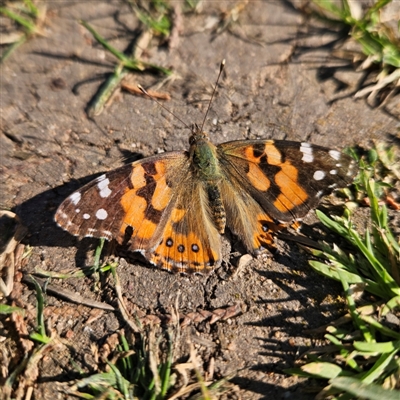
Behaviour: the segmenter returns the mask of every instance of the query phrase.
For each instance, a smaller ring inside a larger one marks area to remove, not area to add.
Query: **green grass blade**
[[[355,302],[348,283],[345,279],[343,275],[339,272],[341,280],[342,285],[345,292],[349,311],[352,317],[353,322],[360,330],[364,338],[368,342],[372,342],[374,339],[371,332],[368,328],[363,320],[361,319],[357,310]]]
[[[386,369],[389,365],[399,350],[398,348],[391,352],[382,354],[375,363],[373,367],[368,370],[362,377],[363,382],[368,384],[372,383],[383,375],[387,373]]]
[[[343,371],[340,367],[334,364],[326,362],[311,362],[301,367],[302,371],[316,378],[331,379],[336,377],[340,375]]]
[[[87,109],[87,113],[90,118],[100,115],[104,108],[106,104],[112,95],[119,87],[122,80],[128,73],[128,71],[122,68],[122,65],[118,65],[113,74],[109,76],[106,80],[101,86],[93,99]]]
[[[382,316],[386,316],[387,313],[399,307],[400,307],[400,296],[395,296],[387,302],[385,306],[382,309],[381,314]]]
[[[328,277],[337,281],[341,281],[340,273],[348,283],[351,284],[365,283],[365,290],[373,294],[382,298],[388,297],[384,287],[377,283],[369,279],[363,279],[360,275],[346,271],[347,266],[336,261],[331,261],[332,265],[327,264],[312,260],[308,262],[315,270],[323,275]]]
[[[9,45],[7,49],[4,51],[0,60],[0,64],[1,64],[6,61],[11,54],[20,46],[24,43],[25,43],[27,39],[27,35],[25,33],[19,40]]]
[[[389,328],[383,325],[374,318],[371,316],[366,315],[362,315],[361,318],[368,324],[376,330],[389,337],[392,337],[396,339],[400,339],[400,333],[396,332]]]
[[[31,0],[24,0],[24,4],[25,4],[29,11],[29,13],[33,18],[37,18],[39,15],[39,11],[38,9]]]
[[[118,390],[123,394],[125,399],[129,399],[129,384],[123,376],[117,367],[111,363],[107,361],[107,363],[116,377],[116,385]]]
[[[33,32],[35,29],[35,24],[33,23],[28,19],[24,18],[8,9],[4,7],[0,7],[0,13],[1,13],[13,20],[22,26],[26,28],[29,33]]]
[[[107,50],[122,62],[125,64],[125,62],[129,64],[133,62],[123,53],[119,51],[112,46],[99,34],[95,31],[95,29],[90,26],[86,21],[82,20],[79,22],[91,33],[98,43],[99,43]]]
[[[400,349],[400,341],[381,342],[379,343],[371,343],[361,342],[355,341],[353,344],[355,348],[356,349],[363,352],[380,353],[390,353],[394,351],[399,351]]]
[[[384,285],[391,290],[394,296],[400,295],[400,289],[395,281],[375,256],[363,242],[357,233],[353,231],[349,231],[352,237],[354,242],[370,263],[373,268],[373,271],[376,271],[376,277],[381,280]]]
[[[22,315],[25,315],[25,310],[22,308],[11,306],[4,304],[0,304],[0,315],[4,315],[11,314],[15,312],[16,312]]]
[[[157,396],[161,399],[165,397],[167,393],[167,392],[171,385],[170,380],[171,372],[173,357],[173,340],[172,335],[170,331],[168,331],[168,348],[166,360],[163,364],[162,369],[160,374],[161,378],[161,391],[159,396]]]
[[[38,337],[37,335],[41,336],[44,339],[39,341],[45,342],[49,339],[46,333],[44,319],[43,310],[44,312],[44,298],[42,289],[38,282],[36,281],[32,275],[30,275],[30,278],[35,287],[36,292],[37,308],[37,324],[38,334],[32,334],[37,341]]]
[[[368,384],[364,383],[357,379],[348,377],[338,377],[329,381],[332,387],[341,390],[345,391],[351,394],[357,398],[361,398],[371,400],[399,400],[399,391],[387,390],[376,384]]]

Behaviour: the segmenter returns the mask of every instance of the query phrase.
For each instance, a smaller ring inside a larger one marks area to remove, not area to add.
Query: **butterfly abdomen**
[[[212,218],[219,233],[223,234],[225,230],[226,220],[226,214],[224,206],[222,202],[220,189],[218,184],[212,183],[206,183],[206,189],[208,197]]]

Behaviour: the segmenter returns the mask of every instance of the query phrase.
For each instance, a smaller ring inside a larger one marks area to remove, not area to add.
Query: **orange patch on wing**
[[[151,221],[147,219],[143,219],[140,223],[139,227],[135,230],[134,231],[133,235],[137,237],[140,240],[150,240],[153,236],[157,227],[157,225]]]
[[[133,235],[142,239],[146,240],[150,239],[153,235],[156,229],[156,224],[149,220],[145,218],[145,212],[147,208],[147,201],[143,197],[137,196],[136,189],[131,189],[126,192],[121,198],[121,205],[125,212],[123,219],[123,223],[121,227],[120,234],[124,235],[126,227],[131,226],[134,230]]]
[[[214,264],[215,261],[218,260],[218,254],[211,248],[204,248],[204,244],[200,240],[194,232],[190,232],[187,237],[187,241],[189,249],[189,259],[191,264],[196,268],[200,270],[205,268],[210,263]],[[193,246],[197,246],[198,250],[194,252]],[[196,267],[196,264],[200,264],[201,265]]]
[[[261,249],[259,248],[264,248],[268,247],[271,248],[275,247],[274,244],[273,236],[269,233],[268,232],[264,232],[260,233],[261,232],[255,232],[253,236],[253,249],[256,251]]]
[[[151,200],[151,203],[154,208],[161,211],[167,206],[170,200],[171,196],[171,190],[166,181],[166,177],[162,175],[162,177],[158,179],[156,183],[156,187]]]
[[[269,189],[271,182],[257,165],[260,161],[260,159],[266,152],[262,153],[258,158],[254,154],[254,146],[250,146],[245,149],[244,153],[246,158],[249,162],[249,171],[247,172],[247,176],[253,186],[257,189],[261,191],[266,191]],[[268,143],[264,146],[266,148],[271,145]]]
[[[218,258],[217,253],[210,248],[204,248],[204,245],[193,231],[187,235],[177,234],[170,223],[164,232],[164,238],[160,245],[153,251],[151,262],[164,269],[182,272],[207,272],[213,268]]]
[[[261,156],[257,157],[254,155],[253,146],[248,146],[247,148],[246,146],[244,153],[246,160],[247,160],[254,163],[258,163]]]
[[[298,170],[294,166],[287,162],[283,163],[285,164],[281,164],[282,170],[275,175],[275,181],[281,190],[281,194],[277,198],[274,203],[274,205],[279,211],[284,212],[291,210],[297,206],[302,205],[308,198],[308,194],[302,187],[297,184]]]
[[[142,165],[136,165],[131,176],[131,182],[134,188],[125,192],[120,201],[122,207],[125,212],[122,225],[119,233],[124,236],[125,230],[129,225],[134,230],[133,235],[140,240],[150,240],[153,236],[158,225],[146,217],[146,211],[151,203],[154,209],[162,212],[168,204],[171,197],[171,190],[166,183],[165,170],[165,165],[161,161],[154,164],[156,172],[153,176],[155,181],[155,189],[151,199],[147,199],[137,195],[137,191],[147,185],[146,178],[147,173]]]
[[[156,180],[165,175],[166,169],[166,165],[164,161],[160,160],[156,162],[155,161],[155,165],[154,163],[157,172],[154,176]]]
[[[268,247],[275,247],[273,238],[272,233],[276,232],[283,228],[283,225],[276,225],[273,221],[268,215],[264,214],[259,214],[257,217],[257,228],[253,235],[253,249],[258,250],[263,247],[263,248]]]
[[[133,188],[137,189],[145,186],[146,184],[145,175],[145,171],[142,165],[138,165],[133,168],[133,170],[131,176],[131,181]]]
[[[171,217],[171,221],[175,223],[179,222],[185,216],[186,212],[184,209],[179,208],[175,208],[172,210]]]
[[[265,151],[267,156],[268,163],[271,165],[281,165],[282,161],[281,153],[274,144],[274,143],[275,142],[271,141],[266,143],[265,147]]]
[[[147,202],[144,198],[137,195],[137,189],[127,190],[120,199],[120,203],[125,212],[127,213],[129,212],[133,214],[137,214],[137,218],[136,216],[135,219],[140,218],[144,218],[146,207],[147,209]]]
[[[253,186],[257,189],[261,191],[267,191],[269,188],[271,183],[270,181],[256,164],[250,163],[249,164],[249,171],[247,172],[247,176]]]

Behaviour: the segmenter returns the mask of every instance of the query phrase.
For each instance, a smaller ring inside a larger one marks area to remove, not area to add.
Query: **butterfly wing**
[[[234,233],[238,235],[250,251],[256,251],[261,248],[272,244],[271,231],[279,229],[283,225],[301,219],[312,209],[316,207],[321,197],[331,192],[334,188],[348,185],[351,181],[356,172],[355,163],[351,158],[337,151],[304,143],[285,141],[256,141],[238,141],[223,143],[218,146],[218,151],[221,167],[226,177],[222,193],[226,193],[224,203],[227,213],[227,225]]]
[[[152,263],[164,269],[186,272],[206,272],[220,262],[220,238],[210,219],[206,198],[203,192],[201,182],[197,182],[192,173],[187,152],[171,152],[144,159],[109,172],[97,178],[69,196],[59,207],[54,220],[64,229],[76,236],[104,238],[108,240],[115,239],[121,244],[128,246],[131,251],[139,251]]]

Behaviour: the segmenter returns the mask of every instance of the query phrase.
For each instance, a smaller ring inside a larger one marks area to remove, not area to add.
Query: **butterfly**
[[[357,171],[356,164],[350,157],[338,151],[306,143],[280,140],[240,140],[214,145],[200,126],[193,125],[189,141],[189,150],[168,152],[146,158],[105,173],[73,193],[60,205],[55,215],[55,221],[64,229],[76,236],[103,238],[116,241],[134,252],[140,252],[151,264],[169,271],[191,273],[208,273],[221,264],[221,237],[227,228],[238,237],[249,252],[257,255],[265,249],[274,247],[274,232],[302,218],[311,210],[317,206],[321,198],[335,189],[350,184]]]

